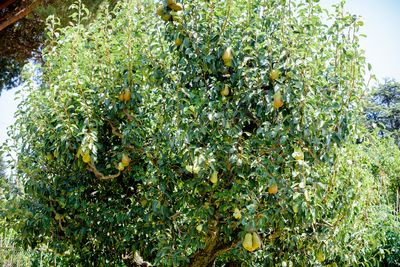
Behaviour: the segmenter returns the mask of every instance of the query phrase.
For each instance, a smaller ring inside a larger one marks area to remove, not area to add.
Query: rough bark
[[[216,256],[218,249],[217,251],[218,241],[218,237],[219,233],[217,225],[217,221],[210,222],[210,226],[208,230],[207,240],[205,248],[196,252],[191,258],[188,266],[193,267],[209,267],[213,266]]]
[[[219,234],[218,223],[216,219],[215,221],[211,222],[208,231],[206,245],[204,249],[198,251],[190,257],[190,261],[188,266],[193,267],[214,267],[216,258],[221,255],[229,251],[237,245],[237,241],[231,244],[222,243],[224,242],[219,238]]]

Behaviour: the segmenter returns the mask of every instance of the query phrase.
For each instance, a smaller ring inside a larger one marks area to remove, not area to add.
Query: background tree
[[[138,254],[158,266],[205,266],[231,264],[247,266],[354,265],[379,262],[384,254],[380,249],[385,235],[377,226],[391,221],[388,213],[377,215],[386,208],[386,183],[379,183],[370,171],[366,154],[359,156],[363,150],[348,144],[347,137],[352,137],[362,98],[364,59],[358,44],[358,31],[361,24],[357,17],[343,12],[344,1],[335,6],[335,12],[324,17],[325,12],[316,1],[199,1],[186,3],[143,1],[121,1],[111,13],[104,9],[88,26],[81,24],[89,12],[78,3],[73,6],[72,25],[58,30],[55,17],[49,18],[48,45],[44,49],[43,77],[40,86],[28,84],[26,97],[20,105],[15,126],[13,148],[18,152],[17,177],[24,185],[24,193],[10,219],[22,245],[44,249],[60,257],[58,264],[96,266],[138,264]]]
[[[71,0],[64,1],[58,0],[5,0],[0,5],[0,90],[7,90],[14,87],[20,83],[20,75],[24,65],[30,59],[41,62],[41,56],[40,47],[44,44],[45,20],[50,14],[61,18],[61,24],[64,25],[68,22],[68,8],[75,1]],[[88,9],[95,13],[95,12],[103,2],[115,3],[115,1],[91,0],[93,1],[83,1],[86,5]]]
[[[374,90],[366,108],[367,126],[374,129],[371,125],[373,122],[380,130],[379,134],[382,136],[391,135],[395,140],[400,149],[400,83],[392,79],[386,79],[383,83],[378,85]],[[394,184],[398,185],[391,191],[395,192],[396,198],[395,210],[398,214],[400,210],[400,179],[397,177]]]
[[[392,79],[387,79],[383,83],[378,85],[375,89],[372,95],[366,110],[366,115],[369,122],[367,123],[374,123],[383,127],[387,131],[391,133],[397,142],[397,144],[400,148],[400,83],[399,83]]]

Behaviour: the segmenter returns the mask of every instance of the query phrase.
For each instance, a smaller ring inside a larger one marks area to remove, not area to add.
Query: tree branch
[[[103,174],[99,171],[97,169],[93,162],[89,162],[91,163],[88,163],[88,170],[89,170],[94,173],[97,178],[101,180],[111,180],[120,176],[121,172],[119,170],[117,174],[111,175],[105,175]]]
[[[37,7],[41,4],[42,0],[34,0],[30,5],[26,7],[21,10],[17,11],[18,12],[9,16],[4,19],[6,21],[1,22],[0,27],[0,31],[13,24],[21,19],[25,17],[29,14]]]
[[[14,2],[16,1],[14,0],[7,0],[3,3],[0,3],[0,10],[3,9],[7,8],[8,6]]]

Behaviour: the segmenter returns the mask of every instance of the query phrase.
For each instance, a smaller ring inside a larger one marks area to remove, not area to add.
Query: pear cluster
[[[169,21],[173,21],[174,19],[174,15],[170,13],[176,11],[174,12],[182,11],[183,9],[183,7],[181,3],[177,3],[173,0],[167,0],[164,5],[159,6],[156,11],[156,14],[161,17],[162,20],[167,22]]]
[[[246,233],[246,234],[242,243],[243,246],[247,251],[252,252],[260,248],[261,248],[262,243],[260,238],[257,233],[253,232],[254,233]]]
[[[125,168],[126,167],[130,165],[128,164],[132,161],[131,160],[126,154],[123,154],[122,157],[121,162],[118,163],[117,168],[119,171],[123,171]]]

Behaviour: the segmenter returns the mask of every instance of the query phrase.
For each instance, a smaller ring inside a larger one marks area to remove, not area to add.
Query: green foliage
[[[2,66],[2,68],[0,72],[0,94],[2,90],[8,90],[12,88],[20,83],[19,75],[21,71],[22,65],[21,67],[22,64],[12,59],[9,59],[0,57],[0,66]]]
[[[135,251],[158,266],[209,266],[217,259],[218,264],[233,262],[244,265],[283,265],[305,266],[327,264],[350,265],[373,264],[384,256],[380,251],[384,236],[378,226],[387,220],[385,191],[388,185],[377,182],[366,149],[351,144],[355,118],[360,110],[360,97],[363,84],[364,58],[358,46],[358,32],[361,22],[355,17],[343,12],[343,3],[337,5],[335,12],[324,17],[325,11],[314,1],[194,1],[185,4],[183,13],[174,13],[163,1],[162,14],[172,15],[167,23],[155,14],[156,4],[150,1],[121,1],[112,13],[105,10],[88,26],[81,24],[88,12],[79,2],[74,6],[72,26],[56,29],[57,19],[49,18],[49,44],[44,50],[45,61],[41,86],[31,84],[17,114],[14,149],[18,151],[17,178],[24,183],[24,194],[17,204],[17,212],[9,215],[22,245],[41,248],[61,258],[61,265],[99,266],[132,264]],[[252,254],[242,248],[242,240],[247,232],[256,232],[262,240],[263,247]],[[222,57],[229,46],[233,57],[229,64]],[[274,105],[279,94],[283,103]],[[277,184],[277,194],[269,188]],[[241,218],[235,215],[235,208],[240,211]]]
[[[31,259],[30,258],[31,254],[15,246],[13,240],[15,236],[15,232],[4,229],[1,229],[0,234],[0,266],[30,266]],[[3,226],[0,222],[0,227],[4,227]]]
[[[67,26],[70,20],[69,15],[71,14],[70,7],[74,5],[76,1],[72,0],[47,0],[44,4],[38,7],[35,12],[38,16],[44,20],[48,17],[52,16],[60,18],[62,26]],[[97,10],[102,7],[104,8],[107,5],[114,5],[118,1],[112,0],[89,0],[91,1],[85,0],[81,0],[80,2],[85,5],[86,8],[92,12],[92,14],[96,14]]]
[[[386,258],[385,259],[385,264],[386,262],[388,266],[400,266],[400,223],[397,223],[397,228],[393,228],[386,232],[386,237],[387,243],[385,247],[385,248],[388,252],[388,254]]]
[[[6,176],[4,163],[3,158],[0,152],[0,266],[29,266],[30,260],[30,254],[23,250],[15,246],[14,240],[16,232],[8,228],[7,219],[7,214],[14,211],[10,208],[10,204],[14,196],[13,192],[12,187]]]
[[[400,83],[393,80],[386,80],[383,84],[379,84],[374,90],[371,96],[367,107],[366,108],[366,113],[369,124],[373,123],[377,124],[386,130],[393,135],[399,147],[400,147],[400,137],[399,133],[400,129]]]
[[[69,20],[69,8],[74,1],[70,0],[48,0],[41,1],[41,5],[37,8],[31,14],[12,25],[1,31],[0,40],[0,95],[2,90],[8,90],[13,88],[21,83],[21,74],[23,67],[29,59],[41,62],[41,52],[39,48],[44,44],[45,40],[44,36],[45,28],[45,21],[48,16],[54,16],[59,17],[62,25],[67,25]],[[94,15],[99,8],[104,8],[107,4],[112,5],[116,4],[114,0],[107,1],[103,0],[81,0]],[[15,13],[24,6],[26,1],[17,1],[6,9],[0,10],[0,15],[2,19]]]

